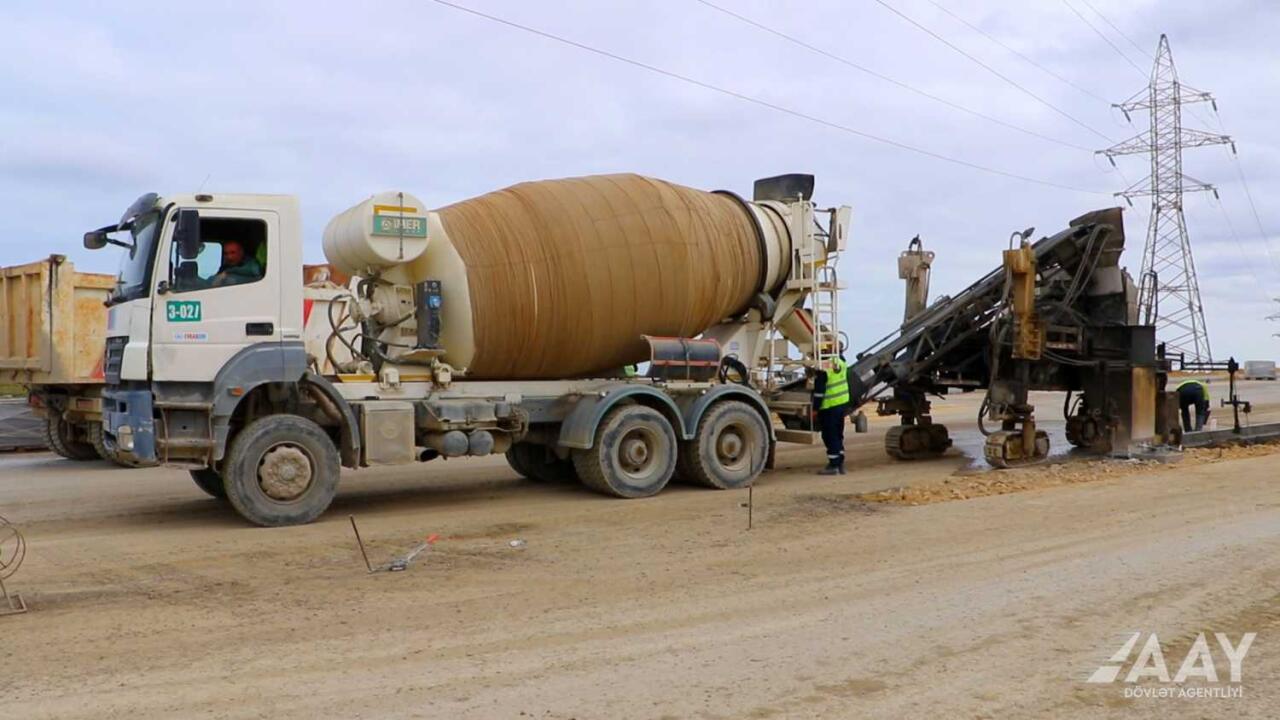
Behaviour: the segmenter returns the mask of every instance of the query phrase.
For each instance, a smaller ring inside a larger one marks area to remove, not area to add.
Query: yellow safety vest
[[[850,400],[846,366],[843,361],[835,360],[836,369],[826,370],[826,380],[824,392],[819,409],[826,410],[848,404]]]
[[[1179,391],[1185,386],[1192,384],[1197,384],[1201,386],[1204,392],[1204,397],[1207,402],[1210,399],[1209,388],[1207,383],[1201,380],[1189,379],[1180,383],[1175,389]]]

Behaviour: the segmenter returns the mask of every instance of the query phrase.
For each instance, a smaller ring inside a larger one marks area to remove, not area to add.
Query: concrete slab
[[[1274,422],[1242,427],[1239,433],[1235,432],[1233,428],[1187,433],[1183,434],[1183,446],[1188,448],[1207,447],[1224,444],[1260,442],[1280,438],[1280,423]]]

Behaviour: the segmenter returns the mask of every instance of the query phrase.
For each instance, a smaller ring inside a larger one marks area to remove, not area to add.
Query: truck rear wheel
[[[675,434],[669,422],[658,411],[639,405],[627,405],[612,409],[604,417],[596,431],[594,446],[590,449],[573,451],[573,464],[584,485],[600,493],[623,498],[636,498],[652,496],[664,488],[674,473],[677,455]]]
[[[98,459],[99,455],[92,443],[85,436],[85,431],[60,417],[46,415],[44,422],[44,437],[47,445],[58,455],[64,458],[77,461],[84,461]]]
[[[572,459],[561,459],[546,446],[530,443],[514,443],[506,453],[507,461],[516,472],[532,481],[546,483],[558,483],[576,480],[577,476]]]
[[[331,439],[315,422],[295,415],[281,414],[264,417],[251,423],[239,432],[231,443],[223,465],[223,482],[227,498],[242,517],[258,525],[270,527],[305,524],[319,517],[329,506],[335,496],[340,473],[339,453]]]
[[[210,496],[217,499],[226,499],[227,495],[222,476],[211,468],[202,468],[189,471],[193,481],[198,488]]]
[[[744,402],[731,400],[718,403],[705,413],[699,423],[695,438],[681,443],[677,467],[678,476],[687,482],[718,489],[736,489],[746,487],[756,480],[764,469],[768,454],[769,434],[767,425],[757,412]]]

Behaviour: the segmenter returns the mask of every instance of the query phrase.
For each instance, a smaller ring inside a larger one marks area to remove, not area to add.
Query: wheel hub
[[[736,432],[731,430],[722,433],[718,439],[716,450],[720,460],[725,464],[732,464],[741,458],[745,447],[745,443],[742,437]]]
[[[263,492],[273,499],[283,501],[296,500],[304,494],[311,484],[313,475],[312,463],[308,455],[294,445],[278,445],[265,453],[259,466],[258,481]]]
[[[626,438],[621,449],[622,460],[627,469],[634,472],[643,468],[650,456],[650,449],[642,436]]]

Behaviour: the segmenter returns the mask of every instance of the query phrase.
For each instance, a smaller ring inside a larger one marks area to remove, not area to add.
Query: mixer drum
[[[470,307],[470,333],[443,334],[446,359],[475,379],[550,379],[590,375],[648,359],[642,335],[693,337],[726,318],[743,312],[764,282],[766,258],[756,220],[746,205],[734,196],[700,191],[637,175],[623,174],[522,183],[437,210],[442,236],[432,236],[433,249],[406,268],[410,280],[441,279],[447,306],[461,284],[432,259],[444,257],[437,243],[450,245],[465,271],[465,297]]]

